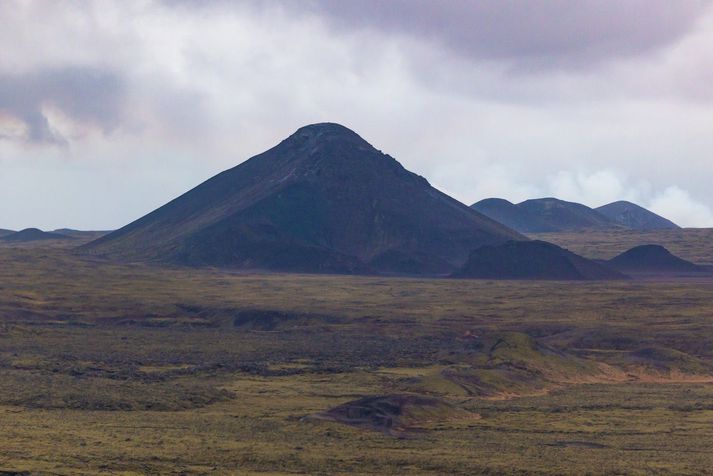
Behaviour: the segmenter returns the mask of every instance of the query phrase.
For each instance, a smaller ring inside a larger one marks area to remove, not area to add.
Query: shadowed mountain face
[[[548,222],[540,216],[506,200],[497,198],[489,198],[476,203],[471,206],[475,210],[511,228],[523,233],[550,232],[561,231],[557,225]]]
[[[0,240],[7,242],[26,242],[50,240],[60,240],[71,239],[68,236],[57,233],[45,232],[35,228],[31,228],[16,232],[12,232],[4,236],[0,237]]]
[[[642,245],[631,249],[623,253],[609,261],[610,267],[627,272],[693,272],[704,271],[701,267],[674,255],[665,248],[659,245]]]
[[[514,231],[484,216],[433,188],[425,179],[406,170],[393,158],[375,149],[354,132],[338,124],[324,123],[304,127],[275,147],[215,177],[137,221],[86,246],[88,252],[127,260],[152,260],[191,265],[204,265],[306,272],[439,274],[451,272],[465,262],[471,250],[479,246],[526,238]]]
[[[548,223],[558,228],[562,231],[595,229],[621,228],[621,226],[613,222],[603,215],[587,206],[577,203],[564,201],[554,198],[544,198],[528,200],[519,204],[519,207],[529,213],[539,217]]]
[[[534,233],[612,229],[620,229],[624,227],[591,208],[581,204],[560,200],[555,198],[530,199],[516,205],[501,199],[486,199],[472,205],[473,209],[509,227],[522,233]]]
[[[620,201],[594,209],[581,204],[552,198],[534,199],[515,204],[503,199],[489,198],[473,204],[473,209],[521,233],[544,233],[595,230],[642,230],[675,229],[680,228],[670,221],[631,202]]]
[[[0,238],[16,233],[15,231],[11,230],[4,229],[0,229]]]
[[[499,279],[579,280],[602,280],[625,279],[625,276],[601,264],[584,258],[560,247],[543,241],[513,241],[504,244],[484,246],[472,252],[465,265],[452,276],[458,278]]]
[[[619,224],[635,230],[679,229],[680,227],[669,220],[633,203],[625,201],[619,201],[597,208],[597,211],[611,220]]]

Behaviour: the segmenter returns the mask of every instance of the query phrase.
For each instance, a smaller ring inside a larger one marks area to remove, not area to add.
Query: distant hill
[[[562,231],[594,229],[621,228],[621,225],[615,223],[608,218],[591,208],[578,203],[561,200],[554,198],[544,198],[540,199],[533,199],[525,201],[519,204],[519,207],[526,211],[539,217],[548,223]]]
[[[71,239],[68,236],[57,233],[45,232],[36,228],[29,228],[0,237],[0,240],[7,242],[28,242],[50,240],[62,240]]]
[[[2,238],[2,237],[16,233],[16,231],[4,229],[0,229],[0,238]]]
[[[579,280],[603,280],[626,279],[624,275],[597,262],[586,259],[569,251],[547,242],[539,241],[512,241],[504,244],[484,246],[473,251],[465,265],[452,276],[458,278],[499,279]]]
[[[633,248],[619,255],[608,262],[611,267],[626,272],[694,272],[703,271],[702,267],[678,257],[669,252],[667,249],[659,245],[641,245]]]
[[[520,206],[503,199],[497,198],[489,198],[473,204],[472,208],[481,213],[509,227],[522,233],[551,232],[559,231],[561,229],[554,224],[549,223],[543,218]]]
[[[540,233],[570,231],[620,229],[624,228],[621,224],[617,223],[595,210],[582,204],[551,198],[531,199],[515,205],[505,200],[492,198],[478,202],[472,206],[473,209],[522,233]]]
[[[394,159],[374,148],[354,132],[338,124],[324,123],[303,127],[274,148],[214,177],[178,198],[131,224],[85,246],[83,251],[122,260],[157,261],[184,264],[302,272],[448,274],[462,265],[475,247],[526,238],[507,227],[482,215],[432,187],[425,179],[408,171]]]
[[[678,229],[680,227],[671,221],[652,212],[636,204],[626,201],[617,201],[595,209],[600,213],[615,222],[628,228],[639,230]]]

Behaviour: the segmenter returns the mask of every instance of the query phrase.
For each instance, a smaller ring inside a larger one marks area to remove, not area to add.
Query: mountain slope
[[[597,280],[626,279],[623,275],[601,264],[584,258],[558,246],[542,241],[513,241],[502,244],[484,246],[473,251],[465,265],[452,276],[458,278],[499,279],[577,280]]]
[[[16,233],[15,231],[6,229],[0,229],[0,238]]]
[[[559,231],[569,231],[595,229],[622,228],[620,224],[615,223],[605,216],[589,207],[578,203],[570,202],[553,198],[544,198],[540,199],[531,199],[518,204],[518,207],[533,215],[538,217],[557,229]]]
[[[619,270],[633,272],[696,272],[704,270],[695,264],[675,256],[662,246],[658,245],[641,245],[633,248],[615,257],[608,262],[614,268]]]
[[[559,231],[559,227],[549,223],[541,217],[525,209],[506,200],[498,198],[488,198],[475,203],[470,207],[484,215],[509,227],[522,233],[550,232]]]
[[[635,230],[679,229],[679,226],[669,220],[654,213],[636,204],[626,201],[618,201],[596,208],[597,211],[611,220],[619,224]]]
[[[588,230],[623,229],[623,225],[615,222],[597,211],[582,204],[551,198],[532,199],[516,204],[497,198],[489,198],[476,203],[471,206],[475,210],[521,233],[539,233]]]
[[[152,260],[191,265],[206,265],[291,271],[356,273],[381,272],[424,274],[448,273],[462,264],[474,247],[525,238],[514,231],[482,215],[435,189],[423,178],[404,169],[395,159],[378,151],[351,130],[337,124],[323,123],[304,127],[272,149],[216,176],[146,216],[84,247],[86,252],[129,260]]]

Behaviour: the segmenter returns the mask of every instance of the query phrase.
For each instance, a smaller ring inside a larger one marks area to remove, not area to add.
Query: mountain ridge
[[[650,230],[673,229],[680,229],[680,227],[671,221],[647,209],[629,201],[620,200],[594,209],[613,221],[634,230]]]
[[[14,242],[18,243],[23,242],[44,241],[51,240],[63,240],[72,239],[69,236],[52,232],[46,232],[36,228],[29,228],[14,232],[0,237],[0,240],[7,242]]]
[[[540,233],[577,232],[591,230],[644,230],[679,229],[676,224],[638,205],[624,201],[614,202],[595,209],[579,203],[566,201],[551,197],[532,199],[515,204],[501,198],[488,198],[475,203],[471,207],[477,211],[521,233]]]

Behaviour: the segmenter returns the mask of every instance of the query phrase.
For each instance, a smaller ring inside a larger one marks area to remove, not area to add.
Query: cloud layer
[[[623,0],[460,1],[402,0],[218,1],[78,1],[1,3],[0,59],[0,228],[42,227],[113,228],[127,223],[214,174],[272,146],[304,124],[325,121],[341,122],[467,204],[492,195],[514,200],[553,195],[594,205],[621,198],[635,200],[686,226],[711,226],[713,151],[713,8],[709,1]]]
[[[119,124],[122,104],[122,85],[119,77],[109,72],[86,67],[65,67],[54,69],[44,69],[25,74],[10,74],[0,75],[0,112],[19,121],[25,128],[25,132],[20,138],[31,143],[63,144],[67,140],[50,127],[46,111],[53,109],[71,120],[87,125],[95,126],[104,131],[109,131]]]
[[[439,2],[431,0],[393,0],[386,2],[378,0],[317,0],[308,3],[314,12],[333,20],[337,29],[367,28],[380,32],[395,32],[438,41],[470,59],[524,61],[528,64],[546,66],[587,65],[601,60],[643,54],[670,44],[686,34],[705,8],[706,2],[698,0],[626,0],[612,1],[590,0],[554,0],[524,3],[517,0],[492,0]],[[303,5],[295,6],[295,2],[284,2],[288,6],[303,11]]]

